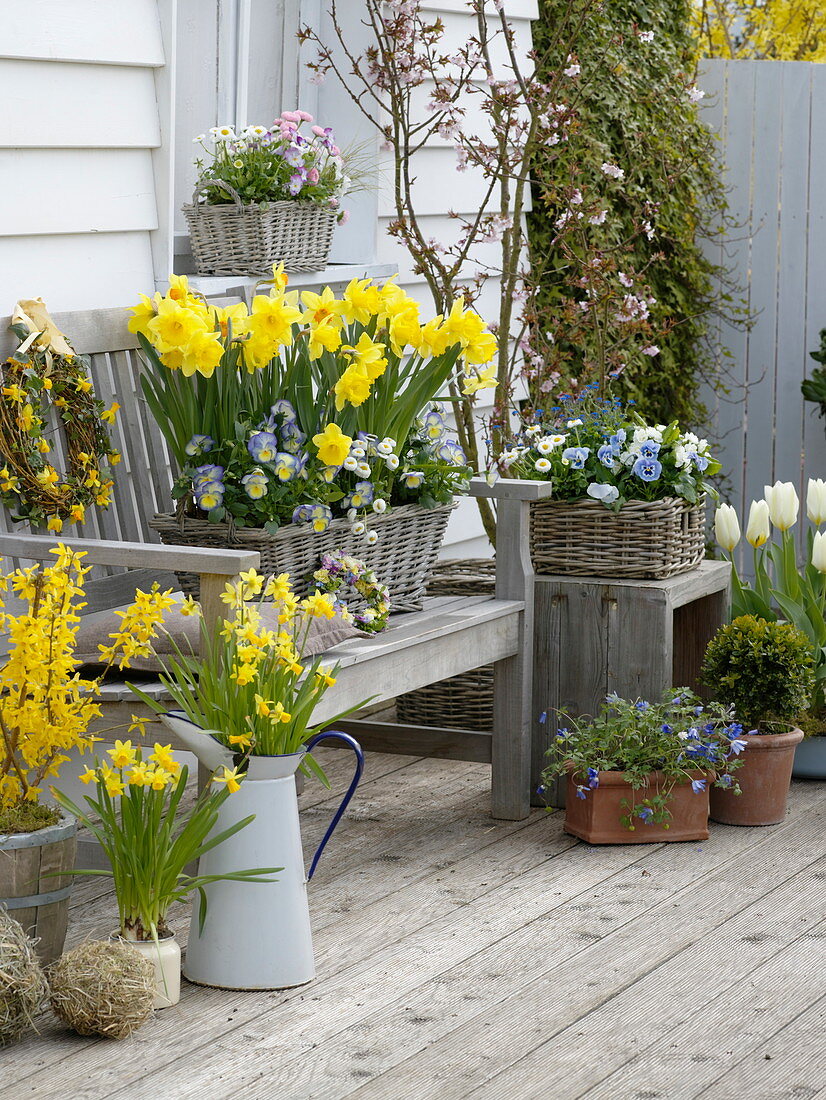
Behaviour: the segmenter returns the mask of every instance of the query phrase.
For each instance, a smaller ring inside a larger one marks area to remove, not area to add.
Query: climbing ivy
[[[607,160],[624,168],[624,183],[608,195],[608,218],[616,222],[618,238],[629,240],[629,263],[644,276],[656,305],[652,311],[660,328],[658,356],[633,360],[611,387],[622,398],[635,400],[641,412],[653,421],[695,423],[704,415],[699,392],[702,379],[720,380],[719,350],[708,341],[712,318],[723,313],[734,322],[742,317],[736,294],[713,258],[716,249],[703,247],[703,241],[713,241],[726,226],[726,202],[716,160],[714,138],[700,119],[694,95],[686,95],[686,84],[695,70],[696,44],[690,32],[690,0],[607,0],[584,21],[576,53],[583,70],[577,107],[580,125],[570,151],[584,186],[605,184],[600,166]],[[528,218],[532,254],[550,258],[538,297],[538,328],[551,316],[564,293],[563,264],[553,262],[554,223],[558,215],[552,183],[539,162],[535,167],[534,209]],[[542,75],[567,62],[555,53],[554,31],[570,0],[539,0],[540,17],[534,25],[534,44]],[[594,351],[580,335],[578,347],[569,365],[573,376],[585,375]],[[654,205],[656,232],[651,239],[639,230],[639,211],[647,202]],[[647,48],[629,50],[629,44],[643,33]]]

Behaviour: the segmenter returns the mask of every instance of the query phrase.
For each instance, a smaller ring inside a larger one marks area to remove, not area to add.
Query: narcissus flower
[[[327,466],[341,466],[349,454],[353,439],[341,431],[340,427],[334,423],[329,423],[323,431],[313,436],[313,443],[317,446],[319,459]]]

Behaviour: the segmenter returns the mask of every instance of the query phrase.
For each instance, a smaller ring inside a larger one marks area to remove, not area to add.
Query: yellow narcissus
[[[168,299],[164,299],[159,303],[157,315],[146,324],[147,334],[159,351],[164,352],[185,347],[197,332],[208,332],[208,326],[204,317],[193,310]]]
[[[302,302],[306,308],[302,316],[302,322],[319,325],[327,323],[340,327],[342,323],[341,311],[343,304],[340,300],[336,299],[330,287],[326,286],[319,295],[312,291],[303,291],[301,295]]]
[[[188,377],[197,372],[205,377],[210,378],[221,361],[224,351],[224,346],[216,333],[203,331],[194,333],[192,339],[184,346],[181,368],[184,375]]]
[[[348,455],[352,442],[352,438],[343,433],[337,424],[331,423],[326,426],[324,431],[313,436],[313,442],[317,447],[320,460],[327,466],[341,466]]]
[[[371,383],[375,381],[386,370],[386,361],[384,357],[385,345],[373,341],[368,334],[362,333],[356,346],[344,345],[342,349],[351,359],[351,366],[361,369]]]
[[[311,361],[317,360],[325,351],[333,352],[337,351],[341,345],[341,337],[338,329],[333,321],[326,321],[311,328],[308,341],[308,345]]]
[[[372,284],[369,278],[361,280],[353,278],[348,285],[344,292],[341,307],[341,314],[348,323],[358,322],[365,325],[369,324],[371,318],[379,313],[382,308],[382,300],[379,288]]]
[[[356,406],[360,405],[366,400],[370,393],[370,379],[357,367],[351,366],[343,373],[334,386],[336,410],[341,411],[346,403]]]

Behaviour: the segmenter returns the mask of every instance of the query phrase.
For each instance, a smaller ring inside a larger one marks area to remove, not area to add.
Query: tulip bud
[[[772,486],[766,486],[764,490],[766,501],[768,505],[771,522],[781,531],[785,531],[795,524],[797,520],[799,505],[799,500],[792,483],[783,483],[778,481]]]
[[[755,548],[763,546],[770,536],[770,527],[769,506],[765,500],[752,501],[750,508],[746,534],[747,541]]]
[[[812,564],[820,573],[826,573],[826,534],[819,531],[814,534],[812,549]]]
[[[730,505],[724,504],[717,508],[715,515],[715,536],[719,545],[729,552],[733,551],[740,539],[740,529],[736,510]]]
[[[826,482],[822,479],[809,479],[807,495],[807,515],[810,521],[819,526],[826,521]]]

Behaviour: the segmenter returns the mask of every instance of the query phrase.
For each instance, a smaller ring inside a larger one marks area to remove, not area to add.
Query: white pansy
[[[683,468],[687,466],[690,461],[688,449],[683,444],[679,443],[674,446],[674,457],[675,465],[679,468]]]
[[[598,483],[594,482],[588,486],[586,491],[587,495],[596,500],[606,503],[610,503],[618,499],[619,495],[619,491],[617,487],[613,485]]]

